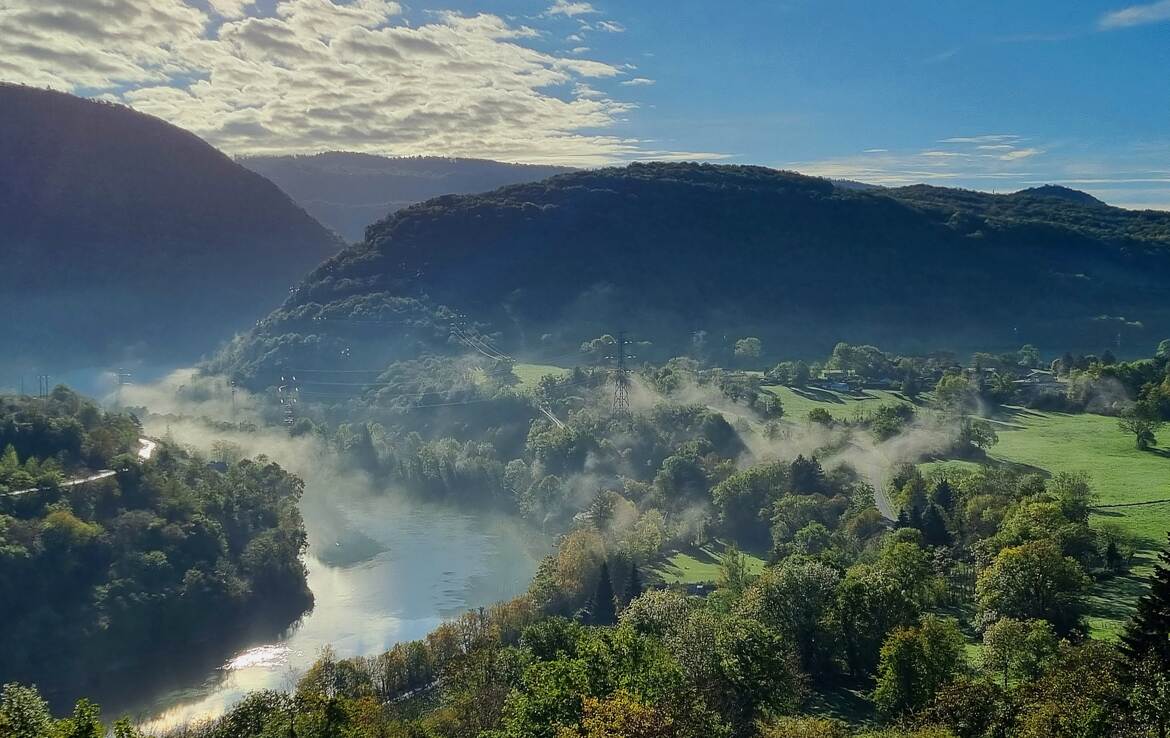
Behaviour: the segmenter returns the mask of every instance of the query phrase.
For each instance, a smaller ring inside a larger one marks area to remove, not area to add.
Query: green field
[[[513,372],[520,380],[519,387],[525,390],[530,390],[536,387],[542,377],[552,375],[559,377],[565,376],[571,373],[571,369],[550,365],[516,363],[513,368]]]
[[[696,584],[717,582],[720,574],[720,558],[725,550],[725,545],[716,542],[702,547],[693,547],[668,553],[663,560],[650,571],[656,579],[668,584]],[[763,559],[744,551],[748,572],[754,576],[763,571],[766,563]]]
[[[516,386],[520,391],[531,391],[537,386],[541,378],[547,375],[553,375],[559,377],[565,376],[571,373],[571,369],[550,365],[522,363],[516,363],[513,367],[512,373],[520,380]],[[488,380],[482,370],[477,369],[473,373],[473,381],[477,384],[483,384]]]
[[[1143,591],[1155,552],[1166,544],[1166,535],[1170,527],[1170,500],[1170,480],[1170,450],[1165,446],[1144,452],[1136,449],[1133,437],[1120,431],[1115,418],[1089,414],[1044,413],[1016,408],[1008,408],[994,421],[1000,442],[989,451],[989,462],[1022,466],[1048,474],[1083,471],[1089,474],[1100,497],[1101,507],[1093,515],[1092,522],[1097,525],[1107,522],[1115,523],[1141,539],[1143,547],[1137,564],[1128,576],[1117,577],[1097,583],[1090,597],[1089,624],[1094,635],[1100,637],[1116,636],[1129,616],[1133,604]],[[942,461],[923,465],[929,468],[958,468],[974,466],[970,462]],[[1130,507],[1112,507],[1108,506],[1153,502]]]
[[[784,411],[784,417],[789,420],[798,421],[807,417],[809,411],[815,408],[824,408],[837,420],[851,420],[859,413],[868,412],[884,404],[908,403],[899,393],[882,390],[863,390],[859,394],[841,393],[818,389],[796,389],[785,386],[771,385],[760,388],[780,398]]]
[[[1116,522],[1129,531],[1147,540],[1151,547],[1163,546],[1170,524],[1170,449],[1166,445],[1146,452],[1136,449],[1133,436],[1120,431],[1116,418],[1089,414],[1044,413],[1010,407],[994,421],[1000,441],[989,452],[991,463],[1006,463],[1035,469],[1048,474],[1083,471],[1089,474],[1104,507],[1095,514],[1095,520]],[[1111,508],[1107,506],[1151,502],[1156,503],[1132,507]],[[929,466],[954,466],[966,462],[937,462]]]

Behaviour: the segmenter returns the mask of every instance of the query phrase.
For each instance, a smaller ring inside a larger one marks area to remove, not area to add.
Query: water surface
[[[498,515],[465,512],[408,501],[396,496],[355,499],[330,498],[325,490],[308,489],[303,506],[310,539],[310,551],[306,561],[315,604],[312,610],[280,636],[256,640],[199,678],[160,694],[129,696],[119,705],[116,697],[108,707],[137,716],[150,728],[162,728],[217,716],[251,690],[289,688],[327,645],[340,657],[378,654],[400,641],[421,638],[443,621],[475,607],[512,597],[525,590],[542,552],[541,543],[521,524]]]

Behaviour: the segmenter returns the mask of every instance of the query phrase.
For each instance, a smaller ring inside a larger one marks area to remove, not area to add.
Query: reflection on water
[[[471,608],[515,596],[525,589],[541,552],[530,531],[503,517],[406,503],[397,498],[374,498],[341,503],[322,494],[307,494],[303,505],[311,543],[307,563],[310,587],[315,595],[315,607],[280,638],[241,650],[200,684],[143,699],[144,695],[127,695],[124,705],[110,704],[114,712],[126,711],[143,719],[147,728],[158,729],[216,716],[252,689],[289,689],[327,644],[340,657],[377,654],[399,641],[421,638],[445,619]]]

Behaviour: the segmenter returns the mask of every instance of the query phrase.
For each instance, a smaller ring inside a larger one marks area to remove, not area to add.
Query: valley
[[[1166,3],[954,8],[949,4],[627,4],[570,0],[446,5],[362,0],[9,0],[0,6],[0,738],[1166,738],[1170,733],[1170,151],[1164,132]]]

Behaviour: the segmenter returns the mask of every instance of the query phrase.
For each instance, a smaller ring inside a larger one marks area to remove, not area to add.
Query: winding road
[[[107,469],[98,471],[87,476],[75,478],[61,482],[57,487],[62,488],[73,487],[108,478],[115,475],[116,471]],[[141,436],[138,440],[139,446],[137,454],[141,460],[146,461],[150,460],[158,446],[157,442]],[[35,487],[0,494],[0,497],[16,497],[40,491],[46,488]]]

